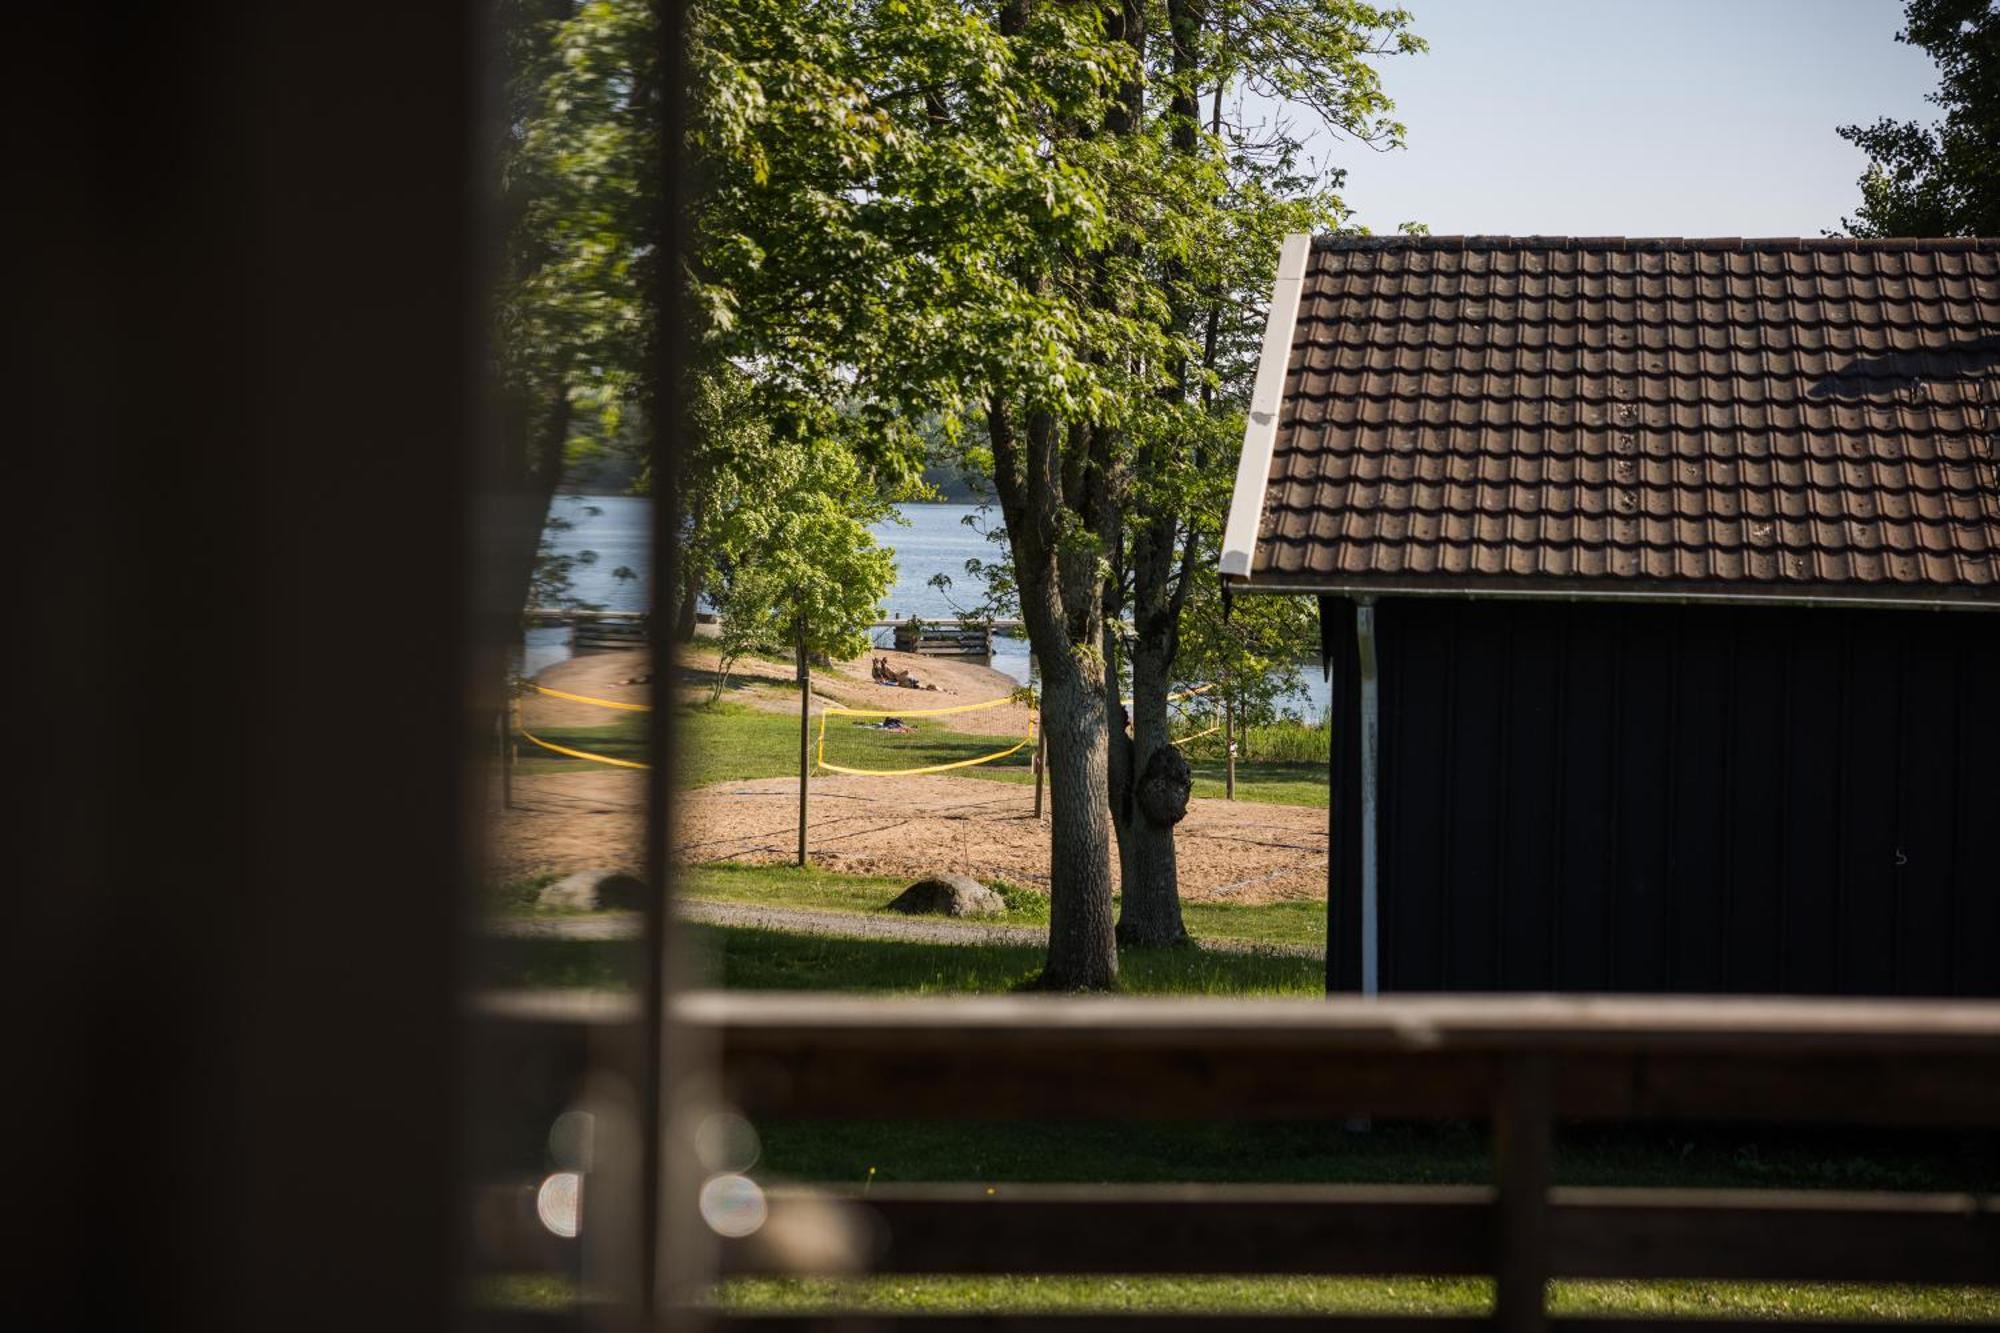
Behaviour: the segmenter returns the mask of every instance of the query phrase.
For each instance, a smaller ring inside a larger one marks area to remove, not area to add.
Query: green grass
[[[795,715],[767,712],[728,700],[676,710],[679,756],[675,782],[682,788],[797,774],[798,721]],[[854,720],[837,716],[828,723],[826,759],[849,767],[883,769],[928,766],[986,755],[1012,744],[1010,738],[955,732],[941,722],[912,719],[913,734],[886,733],[852,725]],[[1238,763],[1236,797],[1244,801],[1326,807],[1327,773],[1324,761],[1302,763],[1262,761]],[[645,718],[629,713],[601,725],[530,728],[543,739],[570,748],[635,762],[646,761]],[[1032,784],[1031,752],[1026,748],[1002,760],[952,771],[955,776]],[[1220,799],[1225,792],[1225,762],[1197,751],[1190,756],[1195,797]],[[596,766],[587,761],[558,757],[523,741],[518,772],[529,774],[587,771]],[[818,721],[812,734],[817,752]]]
[[[1344,1122],[1121,1122],[777,1120],[759,1124],[765,1150],[760,1168],[779,1178],[859,1186],[874,1172],[877,1183],[968,1180],[980,1183],[1158,1183],[1479,1184],[1492,1180],[1486,1131],[1476,1122],[1375,1121],[1358,1130]],[[1958,1139],[1940,1134],[1756,1128],[1565,1127],[1559,1133],[1552,1171],[1560,1185],[1990,1192],[1994,1171],[1968,1161]]]
[[[849,875],[816,869],[787,866],[714,863],[686,868],[677,881],[679,891],[690,898],[834,912],[877,913],[907,885],[902,879]],[[1325,905],[1315,900],[1258,905],[1186,904],[1182,911],[1190,933],[1196,938],[1319,947],[1325,942]],[[1005,917],[971,924],[1041,924],[1049,918],[1045,894],[1003,883],[995,884],[1010,909]]]
[[[1490,1315],[1493,1284],[1485,1279],[1268,1277],[900,1277],[843,1280],[738,1279],[720,1285],[715,1296],[720,1307],[740,1312],[1057,1313],[1064,1312],[1460,1315]],[[1559,1316],[1627,1315],[1964,1321],[1989,1320],[2000,1314],[2000,1289],[1840,1285],[1814,1286],[1750,1282],[1558,1281],[1550,1284],[1549,1311]]]
[[[942,1275],[833,1279],[734,1278],[713,1289],[715,1306],[738,1313],[873,1313],[996,1314],[1112,1312],[1132,1313],[1490,1315],[1493,1284],[1477,1278],[1220,1276],[968,1277]],[[1967,1322],[2000,1319],[2000,1288],[1841,1284],[1818,1285],[1709,1281],[1557,1281],[1549,1284],[1548,1309],[1556,1316],[1625,1316]],[[560,1311],[577,1304],[581,1293],[567,1277],[537,1274],[483,1278],[472,1291],[475,1306]]]
[[[752,928],[698,926],[689,932],[719,985],[734,989],[813,990],[919,994],[1004,993],[1026,986],[1039,974],[1044,952],[1040,945],[1006,943],[944,944],[900,940],[851,938]],[[1315,957],[1228,953],[1188,948],[1125,952],[1120,960],[1124,990],[1136,994],[1260,995],[1323,995],[1323,962]],[[635,984],[639,951],[632,940],[496,939],[485,943],[485,985],[623,989]]]
[[[722,984],[736,989],[833,989],[862,992],[941,993],[1003,993],[1024,987],[1039,974],[1045,956],[1041,945],[991,944],[935,944],[901,940],[857,939],[732,928],[720,932]],[[1324,967],[1319,958],[1218,952],[1189,948],[1122,952],[1121,987],[1132,994],[1217,995],[1323,995]]]
[[[1117,1311],[1121,1313],[1323,1313],[1327,1315],[1487,1315],[1493,1311],[1491,1281],[1448,1277],[876,1277],[869,1279],[736,1279],[717,1288],[716,1304],[733,1311],[867,1311],[871,1313],[1063,1313],[1070,1311]],[[1818,1288],[1786,1283],[1695,1283],[1667,1281],[1555,1281],[1547,1292],[1551,1315],[1733,1315],[1755,1319],[1923,1319],[1969,1321],[2000,1316],[2000,1290],[1993,1287],[1867,1287],[1845,1283]]]

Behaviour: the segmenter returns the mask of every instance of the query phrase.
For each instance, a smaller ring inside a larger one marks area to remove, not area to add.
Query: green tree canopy
[[[1870,126],[1841,126],[1838,133],[1868,154],[1869,166],[1859,182],[1863,198],[1855,216],[1841,220],[1845,231],[1860,237],[1988,236],[2000,234],[2000,10],[1988,0],[1907,0],[1904,28],[1896,39],[1926,50],[1938,63],[1941,83],[1930,99],[1943,111],[1942,120],[1932,123],[1883,119]]]

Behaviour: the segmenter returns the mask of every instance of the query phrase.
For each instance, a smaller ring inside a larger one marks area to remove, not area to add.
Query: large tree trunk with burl
[[[1154,501],[1133,522],[1131,534],[1133,637],[1130,651],[1133,689],[1132,732],[1126,790],[1111,793],[1120,820],[1121,908],[1117,938],[1125,945],[1159,946],[1184,943],[1188,939],[1180,907],[1174,829],[1185,815],[1190,789],[1189,767],[1170,739],[1169,698],[1178,646],[1179,620],[1193,573],[1194,543],[1174,512]],[[1169,92],[1170,141],[1175,152],[1192,157],[1198,150],[1197,45],[1208,12],[1200,0],[1169,0],[1167,7],[1169,45],[1175,77]],[[1143,481],[1164,477],[1179,450],[1193,447],[1197,471],[1203,464],[1196,440],[1149,439],[1136,467]],[[1182,264],[1170,255],[1161,260],[1171,302],[1170,326],[1183,332],[1192,326],[1193,309],[1182,290]],[[1171,385],[1162,395],[1170,406],[1184,409],[1194,378],[1184,358],[1171,365]]]
[[[1117,931],[1119,943],[1130,946],[1165,946],[1187,942],[1178,889],[1175,827],[1185,815],[1190,790],[1187,764],[1171,741],[1169,703],[1172,665],[1178,649],[1178,606],[1173,604],[1166,585],[1173,566],[1172,526],[1155,521],[1137,525],[1133,547],[1134,583],[1134,633],[1131,648],[1133,694],[1132,734],[1123,790],[1112,788],[1112,803],[1120,821],[1121,907]]]

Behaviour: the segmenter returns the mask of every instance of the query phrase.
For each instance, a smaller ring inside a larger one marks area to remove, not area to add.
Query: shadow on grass
[[[693,938],[707,957],[706,973],[726,988],[756,990],[821,990],[875,993],[1006,993],[1029,985],[1039,973],[1044,951],[1039,944],[971,943],[849,938],[756,928],[691,926]],[[1136,995],[1322,995],[1324,966],[1318,958],[1215,952],[1192,947],[1124,952],[1120,958],[1124,989]],[[639,955],[635,942],[518,937],[487,941],[479,974],[485,984],[501,986],[627,988],[637,984]]]

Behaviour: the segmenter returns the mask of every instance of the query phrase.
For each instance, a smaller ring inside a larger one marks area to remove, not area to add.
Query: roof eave
[[[1923,588],[1901,592],[1869,587],[1818,586],[1802,588],[1763,584],[1745,584],[1720,588],[1711,584],[1660,582],[1610,586],[1594,586],[1525,579],[1503,581],[1293,576],[1224,576],[1224,587],[1233,595],[1324,595],[1374,599],[1388,597],[1545,601],[1699,604],[1755,606],[1795,606],[1881,610],[2000,611],[2000,588]]]
[[[1307,261],[1313,241],[1307,233],[1287,234],[1282,244],[1233,492],[1224,532],[1220,569],[1224,577],[1248,575],[1252,569],[1283,399]]]

